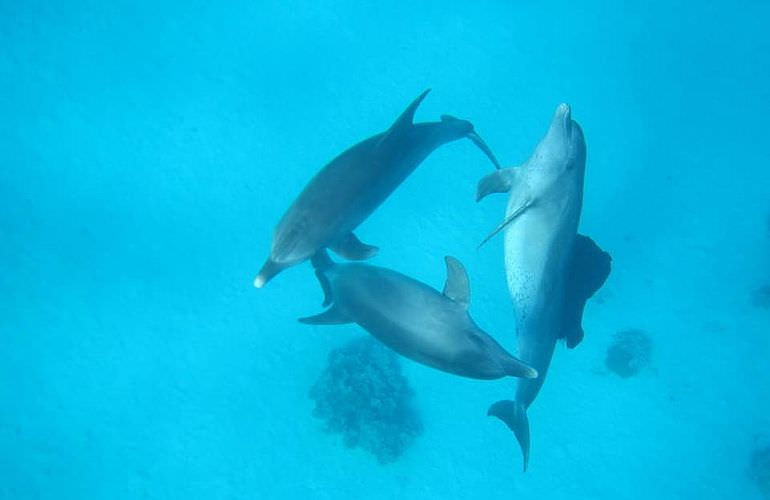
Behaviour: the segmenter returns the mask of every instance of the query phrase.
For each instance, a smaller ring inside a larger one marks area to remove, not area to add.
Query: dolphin
[[[476,379],[495,379],[507,376],[537,378],[537,371],[513,356],[474,323],[468,312],[470,297],[469,280],[462,263],[451,257],[446,257],[447,277],[443,292],[438,291],[421,282],[392,270],[360,263],[335,264],[324,249],[311,259],[325,296],[323,306],[333,305],[318,315],[299,319],[302,323],[318,325],[356,323],[384,344],[400,354],[415,361],[449,373]]]
[[[571,117],[570,106],[561,103],[556,110],[548,130],[527,162],[518,167],[498,170],[480,180],[477,190],[477,201],[491,193],[510,192],[504,220],[482,243],[504,229],[504,253],[507,282],[516,318],[518,356],[540,373],[536,379],[519,379],[515,401],[499,401],[489,408],[488,414],[500,418],[514,433],[522,449],[525,472],[528,464],[530,444],[527,410],[541,389],[547,373],[557,340],[564,338],[569,349],[577,346],[583,338],[582,316],[585,303],[604,283],[610,272],[611,257],[587,237],[577,233],[582,204],[586,153],[584,137],[580,126]]]
[[[311,258],[319,249],[327,247],[348,260],[364,260],[376,254],[377,247],[363,243],[352,233],[414,170],[430,153],[443,144],[465,137],[475,143],[488,157],[497,168],[501,168],[490,149],[474,130],[470,122],[444,114],[439,122],[413,123],[414,113],[430,89],[418,96],[388,129],[353,146],[336,157],[316,174],[290,206],[274,230],[270,255],[254,281],[254,286],[260,288],[282,270]]]

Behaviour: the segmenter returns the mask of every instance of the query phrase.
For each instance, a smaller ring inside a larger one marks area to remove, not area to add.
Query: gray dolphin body
[[[504,251],[507,282],[516,315],[518,356],[539,371],[539,378],[519,381],[515,401],[500,401],[490,407],[488,414],[499,417],[512,429],[521,446],[526,470],[530,449],[529,426],[526,410],[534,400],[543,384],[558,339],[565,338],[568,347],[573,348],[583,339],[582,316],[585,303],[601,286],[609,275],[611,258],[590,239],[577,233],[582,203],[586,153],[585,143],[581,127],[572,120],[569,105],[561,104],[557,108],[548,131],[526,163],[516,168],[502,169],[483,178],[478,185],[477,200],[492,192],[510,192],[506,218],[485,241],[501,230],[505,230]]]
[[[377,208],[433,150],[446,143],[465,137],[470,139],[500,168],[491,151],[476,133],[471,122],[443,115],[440,122],[413,123],[414,112],[430,90],[426,90],[413,101],[389,129],[357,144],[339,155],[317,173],[287,210],[274,231],[270,255],[254,281],[254,286],[260,288],[280,271],[311,258],[320,249],[328,247],[340,256],[352,260],[365,260],[376,253],[377,247],[361,243],[352,231]]]
[[[538,372],[515,358],[475,324],[468,314],[469,296],[469,281],[463,266],[452,257],[446,257],[448,275],[443,293],[407,276],[388,269],[359,263],[334,264],[323,249],[312,260],[325,295],[324,306],[332,304],[331,308],[318,315],[300,319],[305,324],[328,324],[357,323],[380,341],[405,357],[449,373],[476,379],[497,379],[505,376],[536,377]]]

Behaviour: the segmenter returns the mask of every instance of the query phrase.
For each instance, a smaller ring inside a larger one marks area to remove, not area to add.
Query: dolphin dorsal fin
[[[415,98],[383,135],[378,144],[379,147],[389,142],[394,136],[398,136],[402,132],[409,129],[413,124],[414,117],[416,110],[427,95],[431,89],[426,89],[416,98]]]
[[[470,294],[469,279],[466,271],[462,264],[456,259],[450,256],[446,256],[445,259],[447,270],[447,277],[444,288],[443,294],[450,299],[466,307],[467,308],[470,302]]]
[[[390,126],[389,132],[395,130],[400,129],[407,126],[411,126],[413,124],[414,116],[416,110],[427,95],[431,89],[426,89],[416,98],[408,106],[397,119],[391,127]]]

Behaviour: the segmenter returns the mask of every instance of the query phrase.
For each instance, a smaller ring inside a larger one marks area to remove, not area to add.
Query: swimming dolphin
[[[352,233],[405,179],[433,150],[446,143],[466,137],[476,144],[490,159],[497,169],[501,167],[489,148],[475,132],[471,122],[444,115],[439,122],[413,123],[414,112],[430,90],[426,90],[412,102],[389,129],[357,144],[339,155],[316,174],[284,214],[274,231],[270,255],[254,281],[254,286],[260,288],[279,272],[311,257],[321,248],[329,247],[340,256],[352,260],[364,260],[375,254],[378,248],[363,243]]]
[[[522,449],[525,471],[529,460],[529,425],[526,411],[537,395],[545,379],[557,339],[564,338],[569,349],[577,346],[583,338],[582,316],[585,303],[609,276],[611,258],[590,239],[577,233],[582,203],[586,153],[585,141],[580,126],[571,118],[570,107],[564,103],[557,107],[548,131],[527,162],[516,168],[501,169],[483,178],[478,185],[477,200],[495,192],[510,192],[505,219],[483,242],[505,228],[504,251],[507,282],[516,315],[518,356],[539,371],[539,378],[519,380],[515,401],[499,401],[490,407],[488,413],[501,419],[514,433]]]
[[[323,249],[311,259],[325,295],[324,306],[333,305],[329,309],[315,316],[300,319],[304,324],[328,324],[357,323],[384,344],[405,357],[449,373],[476,379],[495,379],[507,376],[535,378],[538,372],[511,355],[491,337],[479,328],[468,314],[470,296],[468,276],[460,262],[450,256],[445,258],[448,276],[442,293],[423,283],[392,270],[359,263],[335,264]]]

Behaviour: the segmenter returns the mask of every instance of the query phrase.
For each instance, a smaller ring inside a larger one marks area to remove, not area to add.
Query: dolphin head
[[[568,104],[562,102],[556,109],[547,133],[538,146],[535,153],[535,158],[539,160],[538,164],[550,170],[553,175],[559,176],[563,174],[570,173],[581,175],[585,167],[586,149],[582,129],[571,117],[571,110]]]

